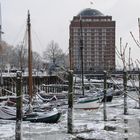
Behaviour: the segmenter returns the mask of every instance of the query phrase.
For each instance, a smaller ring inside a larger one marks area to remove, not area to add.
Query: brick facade
[[[81,71],[81,67],[80,44],[80,38],[82,37],[83,47],[83,65],[84,73],[89,73],[94,71],[113,70],[115,69],[115,21],[112,21],[112,16],[96,15],[96,11],[93,9],[86,9],[81,12],[81,15],[80,14],[74,17],[73,18],[70,25],[70,31],[69,48],[70,62],[70,66],[74,71],[75,72],[79,72]],[[92,10],[89,12],[94,12],[95,15],[82,15],[86,10]],[[82,35],[81,34],[81,29],[82,31]]]

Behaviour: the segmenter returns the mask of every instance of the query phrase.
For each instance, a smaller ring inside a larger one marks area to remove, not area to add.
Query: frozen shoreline
[[[107,105],[107,121],[103,121],[103,109],[101,108],[95,111],[91,110],[74,110],[74,131],[75,133],[73,135],[67,134],[67,111],[63,111],[65,112],[62,116],[60,122],[56,124],[32,123],[28,122],[23,122],[22,127],[23,125],[23,139],[26,140],[36,140],[40,139],[41,140],[71,140],[77,137],[78,138],[90,139],[117,140],[122,140],[126,139],[135,140],[139,140],[140,138],[140,110],[138,109],[134,109],[135,105],[136,107],[136,102],[129,98],[128,99],[128,115],[123,115],[123,98],[114,98],[111,104],[115,104],[115,105],[119,104],[116,107]],[[15,122],[13,121],[8,121],[0,120],[0,139],[3,140],[10,140],[8,139],[14,140],[15,138]]]

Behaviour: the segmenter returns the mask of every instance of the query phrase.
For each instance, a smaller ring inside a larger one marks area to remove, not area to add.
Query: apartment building
[[[73,19],[70,24],[69,30],[70,32],[69,47],[70,67],[75,72],[81,72],[82,66],[83,68],[84,73],[91,73],[96,71],[113,70],[115,69],[115,21],[113,21],[111,16],[107,16],[103,15],[99,10],[87,8],[82,11],[77,15],[73,17]],[[82,65],[83,62],[83,67]]]

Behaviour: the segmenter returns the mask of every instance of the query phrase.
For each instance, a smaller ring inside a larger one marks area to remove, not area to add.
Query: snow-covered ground
[[[67,134],[67,110],[63,110],[63,114],[59,123],[55,124],[35,123],[25,122],[24,121],[22,125],[23,129],[23,140],[75,140],[82,139],[94,140],[92,139],[101,140],[140,140],[140,109],[134,109],[137,105],[137,103],[133,100],[129,98],[128,99],[128,115],[123,115],[124,110],[123,105],[123,99],[122,97],[120,98],[114,98],[111,103],[108,103],[107,108],[107,121],[103,121],[103,108],[101,107],[100,109],[96,110],[74,110],[74,114],[73,118],[74,118],[73,124],[74,122],[73,128],[74,133],[73,135],[69,134]],[[0,120],[0,139],[3,140],[14,140],[15,138],[15,121],[6,121]]]

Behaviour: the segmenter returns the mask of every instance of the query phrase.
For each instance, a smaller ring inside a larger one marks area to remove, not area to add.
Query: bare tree
[[[64,54],[62,50],[59,46],[58,43],[56,43],[52,40],[47,46],[45,51],[43,53],[44,59],[45,59],[49,61],[49,63],[52,63],[53,65],[60,64],[60,63],[63,59],[64,58]]]
[[[0,55],[0,62],[2,69],[4,69],[7,63],[8,64],[9,64],[12,56],[11,54],[13,49],[13,46],[10,45],[3,41],[1,41],[0,45],[1,43],[0,48],[1,46]]]
[[[18,68],[22,70],[28,67],[28,50],[22,45],[18,45],[15,49],[14,47],[14,51],[15,55],[13,57],[13,61],[12,63]],[[33,68],[37,69],[40,68],[41,68],[41,66],[42,62],[41,57],[37,52],[33,52],[32,58],[33,57],[32,59],[33,63]]]
[[[21,45],[17,45],[13,50],[14,55],[13,56],[11,62],[11,64],[14,64],[18,69],[23,70],[26,66],[27,68],[27,50],[22,43]]]
[[[33,52],[33,68],[37,69],[39,71],[42,67],[43,64],[41,56],[36,52]]]

